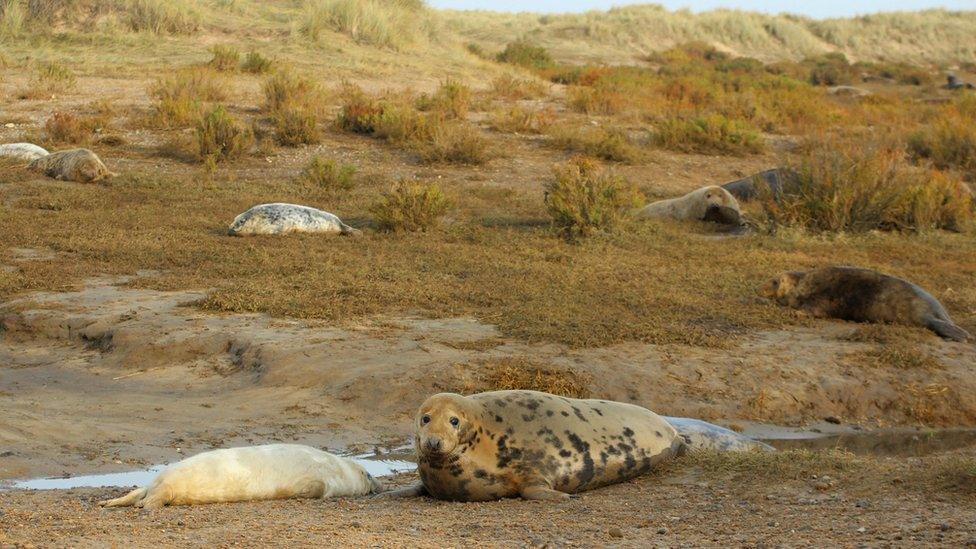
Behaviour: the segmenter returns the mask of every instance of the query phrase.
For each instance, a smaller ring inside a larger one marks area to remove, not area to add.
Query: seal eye
[[[450,420],[451,425],[455,427],[457,427],[458,426],[460,422],[458,418],[456,417],[451,417]]]
[[[425,425],[429,423],[431,419],[429,415],[424,415],[421,420],[421,423]]]

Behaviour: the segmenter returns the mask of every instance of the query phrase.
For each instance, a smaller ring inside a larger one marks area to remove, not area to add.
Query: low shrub
[[[254,141],[254,135],[251,129],[244,125],[228,114],[223,106],[218,105],[199,119],[195,129],[195,134],[198,157],[207,163],[215,163],[226,160],[239,158],[248,152]]]
[[[417,132],[409,142],[409,146],[415,150],[423,162],[444,162],[458,164],[478,165],[483,164],[495,156],[495,152],[488,139],[484,137],[478,129],[463,123],[428,119],[424,132]]]
[[[355,166],[347,164],[341,164],[331,159],[327,159],[321,156],[314,156],[301,173],[301,180],[315,186],[331,191],[346,191],[352,189],[355,183],[354,178],[357,171]]]
[[[101,127],[100,122],[96,117],[82,117],[69,112],[56,111],[45,123],[44,127],[46,139],[54,143],[77,144],[86,144],[91,141],[94,133]]]
[[[660,123],[653,134],[653,143],[661,148],[683,152],[693,152],[707,154],[740,155],[760,153],[765,149],[761,136],[746,123],[717,114],[691,118],[675,118],[667,119]]]
[[[211,49],[213,56],[209,64],[213,69],[220,71],[236,71],[240,62],[240,52],[235,48],[231,46],[219,45],[214,45]]]
[[[496,60],[500,62],[512,64],[534,69],[545,69],[553,66],[554,62],[550,54],[545,48],[535,45],[523,40],[520,40],[507,44],[505,49],[497,55]]]
[[[209,68],[199,67],[179,71],[171,75],[160,78],[150,86],[149,95],[157,100],[149,119],[156,125],[169,128],[187,126],[199,119],[203,112],[205,103],[226,100],[227,81]]]
[[[629,211],[642,203],[642,196],[633,184],[607,170],[602,169],[596,161],[578,155],[565,164],[556,166],[553,171],[554,178],[545,185],[545,203],[555,228],[569,238],[588,236],[598,231],[611,232],[629,215]]]
[[[470,106],[471,98],[471,92],[469,87],[456,80],[449,79],[444,81],[433,95],[422,95],[417,101],[417,108],[422,111],[435,111],[447,118],[453,118],[462,119],[466,117]]]
[[[290,146],[318,143],[321,139],[321,133],[318,126],[319,118],[315,112],[302,107],[290,107],[277,110],[273,117],[276,139],[281,145]]]
[[[614,127],[592,126],[570,126],[563,125],[554,127],[549,131],[550,143],[553,147],[594,157],[604,160],[618,162],[634,162],[640,159],[642,155],[640,150],[631,140],[625,131]]]
[[[504,132],[518,133],[539,134],[545,133],[555,122],[556,114],[551,108],[528,108],[517,106],[495,111],[491,116],[490,124],[493,129]]]
[[[525,79],[519,78],[512,74],[507,73],[497,77],[492,80],[491,87],[492,94],[496,97],[511,100],[529,99],[543,97],[548,94],[548,89],[543,83],[536,80]]]
[[[570,107],[579,112],[591,115],[610,115],[617,114],[624,110],[629,103],[625,93],[611,85],[597,85],[592,87],[582,86],[573,86],[568,90],[569,102]]]
[[[250,51],[245,57],[241,65],[241,69],[245,72],[255,74],[261,74],[269,72],[273,64],[272,60],[263,56],[263,55],[256,51]]]
[[[957,169],[969,172],[976,180],[976,118],[963,117],[955,113],[946,113],[907,138],[908,150],[916,160],[927,159],[938,169]]]
[[[812,85],[826,86],[849,85],[855,80],[856,72],[843,53],[830,53],[804,60],[803,64],[810,67],[809,80]]]
[[[448,199],[437,185],[401,180],[393,185],[370,209],[380,230],[392,232],[408,232],[427,231],[437,226],[449,207]]]
[[[958,231],[971,227],[974,213],[971,195],[964,189],[962,181],[942,173],[918,168],[909,164],[903,150],[881,145],[871,145],[833,140],[811,143],[804,152],[789,162],[796,174],[796,188],[778,198],[769,196],[763,198],[763,207],[768,221],[772,227],[787,225],[823,232],[885,230],[915,230],[942,229]]]
[[[376,118],[383,114],[384,108],[380,100],[368,95],[361,89],[355,86],[348,85],[343,88],[340,112],[336,120],[336,126],[342,130],[365,135],[372,135],[376,128]]]
[[[268,77],[263,84],[262,89],[265,99],[264,109],[270,113],[274,113],[286,108],[304,107],[308,110],[316,110],[322,101],[322,91],[319,85],[311,80],[287,70],[282,70]]]

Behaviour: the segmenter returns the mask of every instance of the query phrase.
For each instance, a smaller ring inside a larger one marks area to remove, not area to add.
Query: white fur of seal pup
[[[117,175],[109,170],[94,152],[87,149],[72,149],[52,153],[35,159],[28,164],[28,168],[42,171],[46,176],[60,180],[87,183],[92,183]]]
[[[160,472],[149,486],[136,489],[124,496],[98,503],[105,507],[131,506],[147,508],[159,508],[165,505],[186,505],[296,498],[322,498],[363,495],[379,491],[382,487],[363,467],[352,461],[311,447],[291,444],[273,444],[259,446],[222,449],[201,453],[172,465]]]
[[[31,161],[49,155],[48,151],[41,147],[30,143],[13,143],[9,144],[4,144],[0,145],[0,157],[26,161]]]
[[[637,211],[635,216],[640,219],[671,219],[689,221],[695,220],[713,221],[725,224],[737,225],[741,224],[741,213],[739,203],[728,191],[718,186],[706,186],[691,192],[681,197],[654,202]]]
[[[258,204],[236,217],[229,229],[229,234],[234,236],[286,234],[291,233],[335,233],[347,235],[355,235],[361,232],[345,224],[334,214],[306,206],[282,203]]]

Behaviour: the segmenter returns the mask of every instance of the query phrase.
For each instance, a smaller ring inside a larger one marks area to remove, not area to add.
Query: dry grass
[[[593,379],[588,375],[540,364],[522,356],[496,360],[480,365],[481,383],[476,392],[503,390],[526,390],[539,391],[574,398],[590,398]]]
[[[357,41],[367,44],[398,50],[413,46],[426,44],[439,39],[441,31],[438,19],[420,0],[305,0],[297,28],[301,34],[315,41],[320,40],[328,30],[347,34]]]
[[[833,51],[841,51],[852,59],[947,63],[973,60],[973,51],[959,51],[958,45],[967,43],[976,32],[972,12],[937,10],[883,13],[865,17],[818,20],[786,14],[774,15],[726,9],[698,12],[687,10],[670,11],[660,6],[647,4],[574,14],[552,14],[542,17],[533,13],[449,12],[445,14],[448,26],[457,29],[462,39],[476,44],[484,50],[497,51],[519,37],[530,36],[534,43],[542,46],[560,61],[616,64],[631,63],[636,54],[663,50],[692,41],[719,46],[722,51],[767,61],[810,57]]]
[[[17,95],[22,99],[50,99],[56,96],[68,93],[74,90],[76,86],[76,78],[72,70],[63,64],[55,62],[41,64],[35,67],[27,87]]]
[[[391,232],[425,232],[437,227],[451,204],[438,185],[402,180],[393,185],[370,209],[380,230]]]
[[[928,160],[938,169],[956,169],[961,171],[971,179],[976,180],[976,96],[968,95],[957,100],[942,111],[935,119],[908,138],[908,149],[915,158]]]
[[[910,230],[914,231],[940,229],[964,231],[971,227],[974,216],[971,195],[965,190],[961,181],[951,176],[914,167],[907,162],[903,151],[883,145],[830,140],[812,142],[805,153],[792,160],[798,176],[797,189],[778,200],[768,196],[763,202],[768,224],[772,226],[793,225],[816,231]]]
[[[323,101],[323,92],[320,86],[312,80],[289,70],[281,70],[266,79],[261,87],[264,95],[264,107],[267,112],[274,113],[291,108],[303,108],[312,110]]]
[[[866,367],[877,367],[910,370],[924,370],[931,371],[944,369],[945,365],[937,358],[916,343],[901,341],[895,341],[879,345],[867,350],[855,352],[848,357],[851,362]]]
[[[643,198],[632,183],[604,169],[596,161],[577,156],[564,165],[556,166],[553,171],[554,179],[545,185],[546,206],[556,228],[570,238],[588,236],[599,231],[605,232],[614,231],[628,215],[630,211],[641,203]]]

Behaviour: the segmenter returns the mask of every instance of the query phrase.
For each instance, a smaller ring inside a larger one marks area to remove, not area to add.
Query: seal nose
[[[442,446],[442,440],[438,437],[428,437],[425,442],[426,451],[439,452]]]

